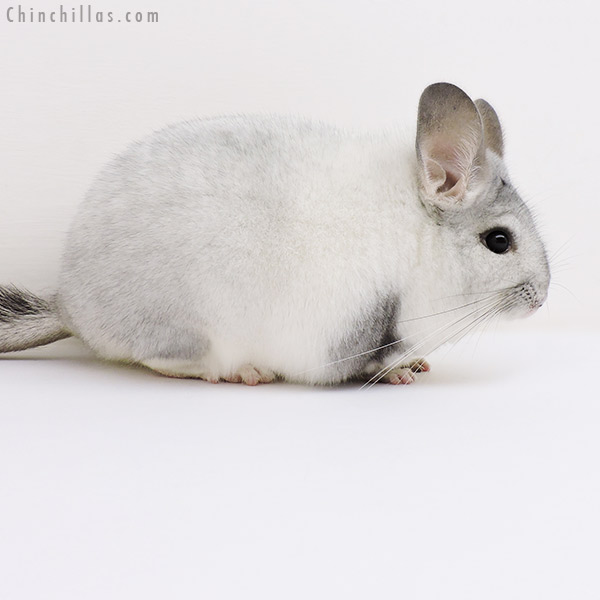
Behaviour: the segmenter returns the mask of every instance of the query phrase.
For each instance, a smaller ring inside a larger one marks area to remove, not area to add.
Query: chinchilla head
[[[443,260],[454,273],[466,302],[477,294],[499,294],[498,311],[516,316],[528,314],[540,307],[546,299],[550,277],[547,255],[529,210],[510,182],[503,159],[503,138],[501,126],[494,109],[484,100],[472,101],[459,87],[446,83],[437,83],[426,88],[420,99],[418,116],[416,146],[419,167],[420,199],[427,212],[439,227],[439,248],[444,255]]]

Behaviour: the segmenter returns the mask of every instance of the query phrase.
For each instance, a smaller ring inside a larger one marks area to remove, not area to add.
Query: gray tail
[[[64,327],[60,320],[54,300],[43,299],[25,290],[20,290],[12,286],[0,287],[0,352],[10,352],[48,344],[72,335]]]

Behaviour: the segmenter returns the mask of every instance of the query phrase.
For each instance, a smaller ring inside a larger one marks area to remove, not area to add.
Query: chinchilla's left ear
[[[484,133],[484,145],[502,158],[504,153],[504,149],[503,134],[500,122],[496,112],[488,102],[482,99],[476,99],[475,104],[480,114],[483,123]]]
[[[419,104],[417,128],[416,148],[420,169],[420,177],[425,199],[440,209],[458,209],[470,205],[476,194],[468,193],[477,189],[487,174],[485,159],[484,122],[491,121],[490,114],[495,112],[485,103],[491,110],[483,109],[487,114],[483,118],[474,102],[457,86],[447,83],[437,83],[427,87],[422,94]]]

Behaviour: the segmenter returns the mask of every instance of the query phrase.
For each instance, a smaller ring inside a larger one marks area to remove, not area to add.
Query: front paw
[[[427,372],[431,370],[430,364],[423,358],[418,358],[403,366],[403,368],[408,368],[414,373],[418,373]]]
[[[379,381],[382,383],[388,383],[394,385],[407,385],[413,383],[416,379],[416,374],[430,371],[430,364],[424,359],[420,358],[412,361],[407,364],[395,367],[389,371],[386,371]]]

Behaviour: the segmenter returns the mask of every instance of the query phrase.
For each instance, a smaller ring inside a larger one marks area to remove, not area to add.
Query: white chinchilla
[[[11,286],[0,288],[0,352],[19,350],[75,335],[105,359],[144,365],[164,375],[256,384],[278,379],[315,384],[333,384],[352,379],[372,382],[411,383],[416,373],[430,368],[422,356],[499,314],[531,314],[546,300],[550,276],[546,253],[528,209],[510,183],[503,160],[502,130],[494,109],[483,100],[472,101],[462,90],[446,82],[428,86],[419,100],[416,145],[396,134],[358,134],[299,119],[241,116],[189,121],[166,128],[131,146],[106,166],[90,189],[69,232],[57,294],[45,299]]]

